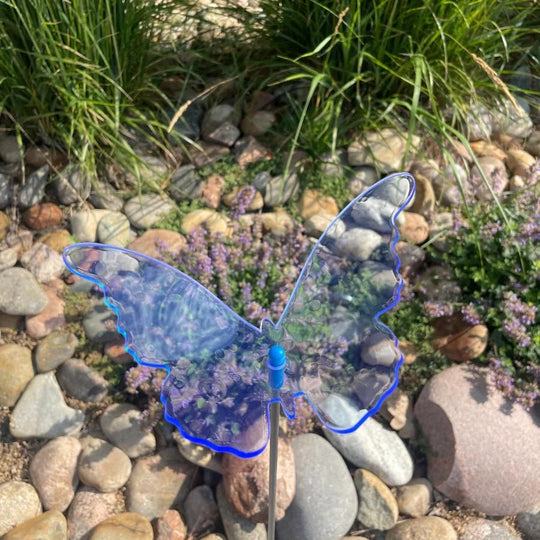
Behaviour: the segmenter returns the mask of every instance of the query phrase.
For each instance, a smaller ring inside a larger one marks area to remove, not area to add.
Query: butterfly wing
[[[398,302],[402,281],[398,271],[400,263],[394,248],[398,238],[395,220],[414,195],[414,181],[411,175],[401,173],[386,177],[350,203],[331,224],[319,240],[309,256],[287,306],[275,328],[267,320],[263,331],[271,337],[277,336],[287,355],[286,377],[290,386],[295,388],[295,396],[305,395],[326,427],[344,433],[353,431],[370,415],[377,411],[385,397],[394,389],[402,357],[397,347],[397,340],[389,328],[379,322],[378,317]]]
[[[267,405],[272,397],[269,393],[265,363],[270,343],[260,331],[240,317],[199,283],[181,272],[157,260],[122,248],[97,244],[74,244],[64,251],[64,261],[72,272],[99,285],[103,289],[106,304],[117,313],[117,327],[125,339],[125,348],[140,365],[166,368],[169,373],[161,391],[167,419],[178,427],[184,436],[194,442],[204,444],[215,450],[228,451],[244,457],[254,456],[263,450],[268,440]]]

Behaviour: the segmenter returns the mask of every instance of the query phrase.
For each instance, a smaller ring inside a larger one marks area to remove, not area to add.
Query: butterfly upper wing
[[[270,343],[258,329],[246,322],[195,280],[170,266],[146,256],[120,248],[98,244],[75,244],[65,249],[64,256],[65,263],[71,271],[98,284],[103,289],[106,303],[116,312],[118,329],[124,335],[126,348],[140,364],[168,369],[169,374],[162,388],[162,399],[167,419],[179,427],[182,433],[192,441],[204,444],[216,450],[227,450],[242,456],[256,455],[264,449],[268,438],[266,407],[271,398],[268,388],[265,363]]]
[[[399,260],[394,249],[398,236],[395,219],[412,198],[414,191],[414,181],[411,175],[401,173],[386,177],[350,203],[329,226],[310,254],[289,302],[275,328],[268,323],[263,330],[270,335],[278,335],[281,344],[287,352],[288,364],[285,372],[288,386],[294,388],[296,395],[306,395],[320,418],[327,427],[337,432],[350,432],[357,428],[365,418],[376,411],[397,382],[397,372],[402,359],[397,346],[397,339],[387,327],[378,321],[379,315],[392,307],[398,300],[402,282],[398,272]],[[286,392],[283,406],[290,409],[290,396]]]

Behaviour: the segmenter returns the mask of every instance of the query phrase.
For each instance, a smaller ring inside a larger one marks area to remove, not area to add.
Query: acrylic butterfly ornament
[[[289,419],[295,417],[295,398],[305,396],[325,427],[340,433],[353,432],[368,417],[376,412],[385,398],[395,387],[402,358],[394,334],[377,319],[397,303],[402,285],[395,245],[398,238],[396,218],[413,197],[415,180],[407,173],[397,173],[378,182],[350,203],[328,227],[310,253],[286,307],[277,324],[264,318],[259,329],[239,316],[194,279],[162,262],[122,248],[98,244],[74,244],[64,251],[64,261],[72,272],[96,283],[103,289],[106,304],[116,312],[118,331],[124,336],[126,349],[140,365],[163,368],[168,371],[161,395],[167,420],[175,425],[187,439],[219,451],[227,451],[242,457],[251,457],[263,452],[269,437],[269,404],[278,400]],[[281,389],[273,390],[269,385],[268,351],[275,345],[282,347],[287,359]]]

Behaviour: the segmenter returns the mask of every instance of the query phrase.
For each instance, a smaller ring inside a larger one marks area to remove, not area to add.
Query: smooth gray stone
[[[540,501],[535,506],[528,511],[517,513],[517,525],[519,529],[523,534],[525,540],[536,540],[540,539]]]
[[[13,267],[0,272],[0,311],[10,315],[36,315],[42,312],[48,304],[48,298],[32,273],[25,269],[18,267]]]
[[[90,201],[96,209],[104,209],[114,211],[121,211],[123,207],[124,203],[123,199],[119,196],[117,191],[109,184],[104,182],[99,182],[92,190],[90,196]]]
[[[206,140],[210,142],[224,145],[229,147],[233,146],[236,141],[240,137],[241,133],[239,129],[235,126],[229,122],[225,122],[219,126],[205,137]]]
[[[105,343],[113,340],[118,337],[118,333],[116,330],[116,317],[113,311],[105,305],[105,304],[102,300],[100,303],[96,304],[88,314],[83,318],[83,327],[88,338],[95,343]]]
[[[60,330],[50,334],[40,341],[35,350],[35,361],[37,372],[44,372],[52,370],[56,368],[68,359],[72,357],[78,344],[78,340],[74,334]]]
[[[4,209],[10,204],[12,200],[13,190],[13,184],[11,178],[7,175],[0,173],[0,209]]]
[[[216,490],[218,507],[226,534],[228,540],[267,540],[267,534],[265,525],[261,523],[255,524],[232,510],[226,499],[223,489],[223,485],[220,483]]]
[[[169,199],[156,194],[145,194],[140,196],[136,196],[125,203],[124,211],[132,226],[139,229],[145,229],[149,228],[163,217],[172,211],[176,208],[175,204]]]
[[[381,236],[376,232],[370,229],[366,229],[358,227],[347,230],[335,241],[335,251],[340,255],[354,261],[367,261],[371,256],[373,252],[383,241]]]
[[[17,438],[42,438],[51,439],[65,435],[71,435],[77,433],[82,427],[85,417],[84,413],[79,410],[70,408],[65,402],[60,388],[53,372],[38,374],[29,383],[13,410],[10,422],[10,430],[12,435]]]
[[[283,175],[276,176],[271,179],[266,186],[264,198],[265,205],[271,207],[280,206],[284,204],[297,194],[300,186],[298,177],[296,173],[291,173],[284,179]]]
[[[179,138],[182,139],[187,138],[192,140],[196,140],[200,138],[202,118],[204,113],[202,105],[200,105],[198,101],[194,101],[185,109],[182,115],[173,127],[172,134],[168,137],[175,143]],[[170,109],[168,112],[169,118],[168,123],[173,117],[176,112],[176,109]]]
[[[84,361],[79,359],[69,359],[63,363],[58,372],[58,381],[65,392],[75,398],[87,402],[97,402],[101,401],[106,397],[108,390],[108,382],[99,374],[86,365]]]
[[[126,247],[130,241],[131,236],[130,223],[126,216],[120,212],[111,212],[102,217],[97,226],[97,237],[100,243],[122,247]]]
[[[24,185],[20,190],[18,194],[18,206],[24,209],[40,202],[43,198],[45,190],[45,186],[50,173],[50,167],[46,164],[29,175]]]
[[[368,469],[381,479],[387,486],[398,486],[406,484],[411,480],[413,472],[413,464],[412,459],[405,445],[397,433],[386,428],[370,417],[353,433],[341,434],[324,429],[324,433],[327,438],[347,460],[358,467]],[[326,400],[325,413],[339,425],[353,425],[359,416],[356,408],[351,406],[342,396],[333,395]]]
[[[57,195],[60,202],[67,205],[79,202],[84,201],[89,197],[91,188],[91,180],[87,173],[77,166],[68,166],[56,176],[54,183]]]
[[[262,171],[256,175],[252,182],[253,187],[254,187],[264,195],[268,184],[272,178],[270,173],[266,171]]]
[[[178,201],[196,199],[202,197],[202,191],[203,179],[198,174],[195,167],[192,164],[180,166],[174,173],[170,183],[169,192],[172,198]]]
[[[347,534],[356,519],[358,508],[357,492],[349,471],[342,457],[325,439],[313,433],[301,435],[293,439],[292,445],[296,467],[296,490],[294,499],[281,520],[277,522],[277,540],[336,540]]]

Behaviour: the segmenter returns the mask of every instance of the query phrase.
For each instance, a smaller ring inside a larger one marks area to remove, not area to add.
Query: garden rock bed
[[[245,468],[228,456],[224,459],[182,440],[166,422],[151,422],[161,416],[160,404],[150,399],[164,380],[145,371],[131,372],[123,385],[124,374],[131,366],[119,342],[113,317],[89,285],[67,274],[60,259],[62,249],[74,241],[105,242],[162,258],[164,250],[177,259],[194,247],[194,237],[236,242],[240,224],[248,224],[263,238],[285,239],[301,255],[340,210],[333,195],[300,185],[301,161],[283,176],[270,169],[274,151],[261,140],[278,112],[271,108],[243,115],[225,102],[209,109],[201,120],[202,149],[183,155],[185,162],[173,170],[158,155],[148,160],[149,174],[165,186],[164,193],[133,195],[127,183],[117,182],[118,190],[85,180],[76,170],[53,172],[58,167],[49,148],[26,148],[27,176],[23,185],[6,174],[0,176],[0,432],[0,534],[7,540],[47,535],[56,539],[187,539],[188,533],[204,539],[254,540],[265,539],[267,453]],[[413,141],[409,170],[417,175],[417,196],[399,223],[406,290],[420,290],[433,304],[434,347],[446,354],[447,366],[414,395],[400,389],[379,414],[351,435],[338,435],[318,428],[307,408],[299,408],[298,421],[282,424],[282,455],[278,496],[279,540],[336,540],[348,534],[373,539],[534,538],[539,524],[540,484],[540,416],[537,405],[529,411],[501,396],[487,370],[470,364],[483,353],[489,339],[487,326],[458,315],[449,316],[437,302],[461,293],[442,268],[432,264],[423,245],[428,240],[444,253],[446,228],[458,227],[454,173],[472,166],[465,158],[452,170],[422,156],[419,140]],[[494,192],[526,186],[534,193],[537,188],[540,133],[521,117],[515,122],[496,121],[497,136],[490,145],[475,143],[478,164]],[[401,163],[404,153],[403,135],[391,130],[365,134],[339,153],[346,162],[335,167],[347,174],[352,197]],[[224,158],[237,176],[254,164],[260,168],[242,185],[231,185],[224,172],[208,171]],[[11,136],[0,139],[1,166],[19,165],[19,150]],[[470,196],[486,197],[472,170],[463,177]],[[270,310],[251,300],[245,313],[253,319]],[[415,365],[415,346],[407,345],[406,371]],[[289,287],[274,307],[274,318],[290,293]],[[352,241],[347,249],[365,249],[366,237],[359,244]],[[288,268],[292,286],[299,268]],[[306,236],[295,228],[297,220],[304,224]],[[33,162],[36,155],[45,156],[46,164]],[[397,328],[392,328],[402,340],[410,339]]]

